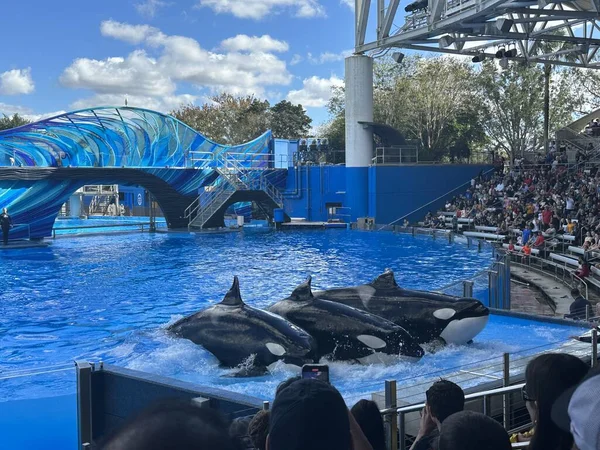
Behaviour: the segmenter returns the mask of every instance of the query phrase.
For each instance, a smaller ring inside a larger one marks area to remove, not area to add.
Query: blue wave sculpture
[[[247,144],[232,146],[217,144],[172,116],[141,108],[125,107],[99,107],[70,112],[12,129],[0,131],[0,207],[8,207],[15,223],[24,223],[30,226],[32,238],[50,236],[54,221],[61,207],[74,191],[87,184],[127,184],[144,186],[156,197],[170,226],[175,228],[187,226],[182,216],[185,209],[196,197],[200,188],[215,181],[218,176],[215,171],[215,155],[224,152],[236,155],[240,165],[247,164],[249,168],[267,168],[273,139],[270,130]]]

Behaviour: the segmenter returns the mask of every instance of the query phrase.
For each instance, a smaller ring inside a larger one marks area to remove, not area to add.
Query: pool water
[[[219,367],[215,357],[194,343],[166,335],[165,328],[176,320],[220,301],[231,285],[233,275],[239,275],[243,299],[250,305],[264,308],[285,297],[310,274],[315,289],[367,283],[386,268],[394,269],[399,284],[408,288],[434,290],[455,281],[469,278],[489,266],[493,255],[487,247],[483,251],[429,237],[342,230],[283,232],[257,228],[237,232],[198,235],[187,233],[139,233],[70,237],[54,240],[48,248],[4,251],[0,256],[0,428],[9,431],[14,410],[29,411],[28,400],[59,396],[65,408],[74,411],[75,382],[72,370],[53,372],[52,368],[70,368],[73,360],[102,361],[268,399],[272,398],[278,382],[295,374],[279,365],[270,375],[244,379],[227,377],[231,370]],[[459,366],[498,357],[505,352],[523,351],[544,345],[558,345],[575,332],[572,327],[544,324],[506,317],[492,316],[486,329],[468,346],[452,346],[429,352],[419,361],[398,360],[396,364],[367,366],[336,362],[331,364],[331,378],[349,402],[374,391],[381,391],[386,379],[410,380],[433,373],[442,374]],[[74,430],[70,428],[66,433],[64,448],[72,447]],[[23,377],[23,371],[45,373]],[[485,295],[485,290],[477,289],[478,295]],[[15,442],[25,437],[19,432]]]

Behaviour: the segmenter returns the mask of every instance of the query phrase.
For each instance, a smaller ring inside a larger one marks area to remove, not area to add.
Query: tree
[[[573,85],[570,72],[565,70],[557,72],[557,76],[550,82],[548,101],[545,101],[542,87],[546,78],[547,69],[540,65],[529,65],[515,62],[510,64],[506,70],[498,71],[493,61],[485,61],[478,79],[481,97],[485,99],[485,109],[488,117],[484,124],[484,129],[493,142],[508,154],[511,164],[517,156],[523,156],[526,151],[538,151],[544,147],[544,104],[548,103],[548,127],[550,131],[558,129],[573,120],[573,114],[580,106],[582,96]]]
[[[389,67],[388,63],[376,66],[375,74],[374,109],[375,121],[384,123],[398,129],[408,138],[420,141],[421,145],[420,160],[439,160],[448,156],[450,148],[454,148],[455,154],[459,147],[470,153],[470,148],[482,145],[486,137],[481,133],[472,132],[481,122],[482,100],[476,94],[475,79],[476,75],[471,65],[453,58],[430,58],[410,57],[405,59],[407,65],[399,69]],[[461,122],[466,120],[469,126],[461,126]]]
[[[310,130],[312,119],[306,113],[302,105],[293,105],[290,101],[283,100],[270,108],[271,120],[270,127],[273,133],[274,137],[284,139],[293,139],[307,136]]]
[[[332,87],[332,95],[328,102],[327,108],[330,118],[330,120],[319,128],[319,136],[327,138],[329,142],[329,147],[333,150],[345,150],[345,91],[344,87]]]
[[[14,128],[32,123],[30,121],[22,117],[16,112],[12,117],[4,114],[2,118],[0,118],[0,130],[4,130]]]
[[[230,94],[219,94],[211,98],[209,103],[199,106],[190,104],[170,113],[175,117],[203,134],[208,138],[221,144],[234,145],[245,143],[263,134],[269,127],[269,102],[256,99],[254,96],[236,97]]]

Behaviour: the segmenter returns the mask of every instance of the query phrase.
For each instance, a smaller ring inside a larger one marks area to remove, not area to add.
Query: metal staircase
[[[268,179],[262,170],[246,166],[235,156],[225,152],[214,155],[215,169],[220,175],[213,184],[205,187],[198,197],[185,211],[185,217],[188,221],[188,229],[204,229],[209,220],[237,193],[241,191],[263,191],[276,206],[283,209],[284,202],[282,194]]]

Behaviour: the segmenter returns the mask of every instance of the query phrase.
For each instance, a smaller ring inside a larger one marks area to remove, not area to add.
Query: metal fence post
[[[270,402],[268,401],[263,401],[263,408],[261,408],[265,411],[269,411],[270,407]]]
[[[78,448],[89,448],[92,442],[92,387],[91,378],[93,370],[93,366],[86,362],[76,362],[77,392],[77,413],[78,435]],[[85,447],[87,443],[88,447]]]
[[[510,430],[510,394],[506,393],[508,394],[503,394],[503,423],[506,430]],[[507,353],[503,353],[503,387],[508,387],[510,383],[510,355]]]
[[[479,239],[478,242],[478,252],[481,252],[482,250],[482,240]]]
[[[595,368],[598,364],[598,333],[596,329],[595,329],[593,330],[592,331],[592,351],[591,366]]]
[[[472,281],[466,280],[464,281],[463,282],[463,297],[473,297],[473,292],[474,282]]]
[[[388,433],[387,434],[387,442],[389,450],[394,450],[398,449],[398,425],[397,414],[396,412],[392,412],[385,417],[385,422]],[[397,407],[397,388],[395,380],[387,380],[385,383],[385,405],[386,409],[395,408]],[[400,436],[401,442],[404,442],[404,436]],[[400,449],[404,450],[404,445],[401,445]]]

